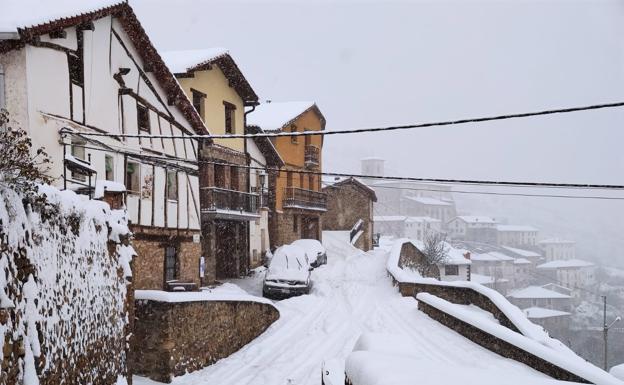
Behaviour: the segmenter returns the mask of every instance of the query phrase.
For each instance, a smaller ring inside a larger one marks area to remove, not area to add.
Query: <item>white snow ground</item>
[[[505,384],[526,384],[540,382],[550,378],[513,360],[506,359],[480,347],[418,311],[416,299],[401,297],[386,273],[387,251],[358,252],[349,245],[328,244],[328,265],[316,269],[313,273],[314,286],[311,294],[275,302],[282,316],[267,331],[236,353],[206,368],[174,379],[173,384],[184,385],[216,384],[225,385],[320,385],[322,361],[344,362],[362,332],[398,334],[404,341],[413,345],[415,353],[438,365],[452,368],[468,367],[485,372],[495,368],[496,372],[506,374]],[[254,295],[259,293],[253,283],[261,284],[261,274],[240,286],[252,286]],[[134,385],[153,385],[158,383],[142,377],[134,377]],[[435,382],[444,385],[444,381]]]

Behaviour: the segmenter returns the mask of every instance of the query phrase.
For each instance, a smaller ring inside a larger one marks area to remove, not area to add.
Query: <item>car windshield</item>
[[[281,246],[276,252],[270,263],[269,269],[274,270],[278,269],[295,270],[300,270],[308,268],[305,258],[303,250],[297,247],[291,246]]]

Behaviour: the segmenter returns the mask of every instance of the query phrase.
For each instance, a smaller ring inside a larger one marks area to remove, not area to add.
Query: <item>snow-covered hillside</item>
[[[348,245],[328,243],[328,264],[313,271],[315,285],[311,294],[276,302],[282,317],[261,336],[238,352],[202,370],[174,379],[173,383],[179,385],[220,384],[225,385],[268,384],[320,385],[321,368],[324,362],[338,372],[360,336],[364,332],[391,334],[411,347],[414,354],[422,358],[423,372],[427,367],[448,368],[448,377],[443,370],[436,376],[427,376],[435,384],[454,384],[462,368],[471,368],[471,373],[498,373],[509,384],[559,383],[543,374],[515,361],[503,358],[469,341],[417,310],[417,300],[400,296],[386,273],[387,251],[362,253]],[[135,377],[134,383],[138,385],[156,384],[148,379]],[[261,285],[260,277],[247,282],[247,286]]]

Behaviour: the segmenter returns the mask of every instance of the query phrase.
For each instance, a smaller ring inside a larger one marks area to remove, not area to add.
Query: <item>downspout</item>
[[[250,245],[251,239],[250,240],[251,233],[250,231],[251,225],[250,221],[246,221],[245,231],[246,231],[245,237],[247,238],[246,247],[247,260],[246,267],[249,272],[251,265],[251,249]],[[252,108],[248,111],[244,111],[244,134],[248,133],[247,132],[247,114],[248,114],[254,111],[258,103],[256,100],[251,106]],[[248,154],[247,138],[244,138],[244,150],[246,157],[246,162],[248,167],[251,165],[251,157],[249,153]],[[246,168],[246,176],[247,192],[251,193],[251,189],[250,180],[251,168]],[[255,205],[259,206],[260,196]]]

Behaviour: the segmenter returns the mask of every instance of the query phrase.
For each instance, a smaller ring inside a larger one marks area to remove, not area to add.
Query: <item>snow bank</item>
[[[265,298],[250,295],[236,285],[229,283],[225,283],[215,288],[203,288],[197,292],[169,292],[158,290],[135,290],[135,299],[140,300],[147,300],[172,303],[177,302],[215,301],[230,301],[253,302],[264,303],[273,305],[271,301]]]
[[[624,364],[620,364],[615,366],[610,369],[609,373],[615,377],[622,381],[624,381]]]
[[[6,339],[13,344],[25,341],[23,360],[13,356],[14,362],[8,365],[19,371],[24,384],[39,384],[36,366],[42,367],[40,373],[57,372],[65,381],[88,383],[90,378],[107,375],[120,375],[125,373],[126,328],[128,323],[126,308],[127,281],[123,278],[131,275],[130,262],[135,253],[131,246],[118,243],[129,236],[125,213],[111,210],[105,202],[89,200],[70,191],[61,191],[49,186],[40,186],[39,195],[46,198],[45,202],[34,202],[25,207],[21,196],[7,187],[0,186],[0,239],[3,245],[0,262],[0,310],[10,313],[6,323],[0,326],[0,352]],[[91,366],[87,371],[79,372],[72,366],[60,366],[67,357],[74,357]],[[112,364],[96,359],[102,355],[115,356],[116,362]],[[117,255],[109,255],[109,241],[116,243]]]
[[[622,385],[622,382],[595,366],[570,351],[569,354],[562,354],[563,352],[555,347],[543,344],[533,339],[513,331],[471,311],[468,311],[464,306],[451,303],[443,299],[427,293],[419,293],[416,297],[418,301],[421,301],[477,328],[547,361],[580,377],[599,385]]]

